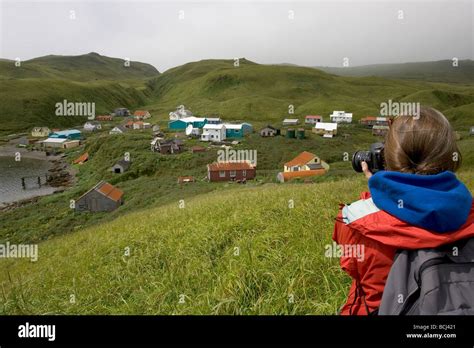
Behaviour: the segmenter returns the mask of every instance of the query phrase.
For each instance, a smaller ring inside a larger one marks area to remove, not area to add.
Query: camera
[[[357,172],[362,172],[362,168],[361,164],[364,160],[367,164],[369,169],[372,173],[379,171],[384,170],[384,144],[379,142],[371,144],[369,151],[356,151],[352,158],[352,165],[353,169]]]

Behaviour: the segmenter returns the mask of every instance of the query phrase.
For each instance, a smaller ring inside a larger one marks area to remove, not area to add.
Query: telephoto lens
[[[369,169],[370,167],[369,163],[371,160],[370,152],[368,151],[356,151],[353,156],[352,159],[352,165],[353,169],[357,172],[362,172],[362,162],[364,161],[369,165]]]
[[[353,169],[357,172],[362,172],[362,162],[366,162],[370,171],[370,172],[374,173],[378,171],[384,170],[384,158],[383,154],[384,152],[384,143],[373,143],[370,147],[370,151],[356,151],[352,158],[352,165]]]

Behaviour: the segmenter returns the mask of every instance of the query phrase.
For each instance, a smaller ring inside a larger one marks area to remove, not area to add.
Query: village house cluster
[[[150,150],[160,155],[176,155],[186,151],[196,154],[208,151],[210,148],[229,149],[238,144],[253,132],[253,125],[247,122],[226,122],[216,115],[206,116],[197,116],[181,105],[169,113],[168,126],[164,132],[159,125],[150,123],[152,116],[148,110],[136,110],[132,113],[128,108],[117,108],[109,114],[99,115],[92,120],[86,121],[81,129],[51,129],[47,127],[34,127],[31,132],[31,137],[40,138],[38,144],[45,148],[69,149],[81,145],[85,139],[84,135],[100,132],[104,134],[117,135],[135,131],[151,133]],[[258,133],[263,138],[283,136],[289,139],[304,140],[307,136],[306,131],[310,128],[312,133],[329,139],[338,135],[338,126],[353,123],[353,114],[343,111],[334,111],[327,117],[329,122],[324,122],[324,116],[314,114],[305,116],[302,125],[298,118],[285,118],[282,122],[282,129],[270,124],[263,126]],[[245,158],[218,160],[207,164],[207,176],[200,179],[212,182],[230,182],[243,183],[256,178],[257,164],[255,159]],[[74,211],[81,212],[85,211],[94,212],[115,210],[123,204],[124,192],[105,181],[101,181],[77,199]],[[327,174],[329,165],[312,152],[303,151],[299,155],[285,163],[282,171],[276,175],[277,181],[283,183],[295,180],[310,181],[311,178]],[[365,116],[359,120],[359,125],[371,129],[373,136],[384,136],[388,130],[391,121],[390,117]],[[109,168],[109,172],[118,176],[130,170],[134,164],[128,159],[115,159],[114,164]],[[196,182],[196,177],[188,175],[177,176],[177,183],[181,185]],[[84,152],[72,162],[79,166],[89,161],[89,153]],[[470,127],[470,134],[474,136],[474,127]],[[192,146],[186,147],[189,142]]]
[[[343,111],[333,111],[329,116],[329,122],[324,122],[323,116],[319,115],[306,115],[304,121],[304,126],[310,126],[314,134],[320,135],[324,138],[332,138],[338,134],[338,125],[343,124],[351,124],[353,120],[353,114]],[[362,118],[359,122],[360,124],[372,129],[372,134],[375,136],[385,136],[389,128],[390,117],[380,117],[369,116]],[[301,126],[298,118],[285,118],[282,122],[283,127],[291,127],[286,129],[286,138],[293,138],[304,139],[304,128],[292,128]],[[270,125],[268,125],[260,130],[260,135],[264,137],[280,135],[280,130]]]
[[[184,106],[180,106],[176,111],[170,113],[168,127],[172,131],[185,131],[186,135],[199,137],[201,141],[212,142],[221,142],[229,138],[242,138],[247,134],[252,133],[253,129],[251,124],[245,122],[241,123],[225,123],[218,117],[197,117],[193,115],[191,111],[184,109]]]

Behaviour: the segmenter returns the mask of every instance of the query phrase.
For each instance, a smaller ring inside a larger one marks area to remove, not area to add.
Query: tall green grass
[[[215,192],[184,200],[183,209],[178,200],[168,205],[126,215],[108,223],[40,243],[38,261],[34,263],[23,259],[0,260],[0,312],[4,314],[251,314],[335,314],[344,301],[350,280],[339,268],[338,260],[324,257],[325,246],[330,243],[338,204],[357,200],[359,191],[366,190],[366,180],[359,176],[334,182],[305,185],[272,184],[223,192]],[[474,171],[465,171],[460,176],[472,191],[474,187]],[[75,296],[75,303],[70,303],[71,295]]]

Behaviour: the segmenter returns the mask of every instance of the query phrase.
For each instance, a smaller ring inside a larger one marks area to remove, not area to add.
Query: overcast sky
[[[203,59],[244,57],[259,63],[290,63],[309,66],[342,66],[345,57],[351,66],[370,64],[441,60],[456,57],[460,59],[473,59],[474,53],[474,0],[408,1],[375,0],[369,1],[221,1],[217,2],[199,1],[31,1],[1,0],[0,57],[25,60],[49,54],[74,55],[91,52],[149,63],[161,71],[189,62]]]

